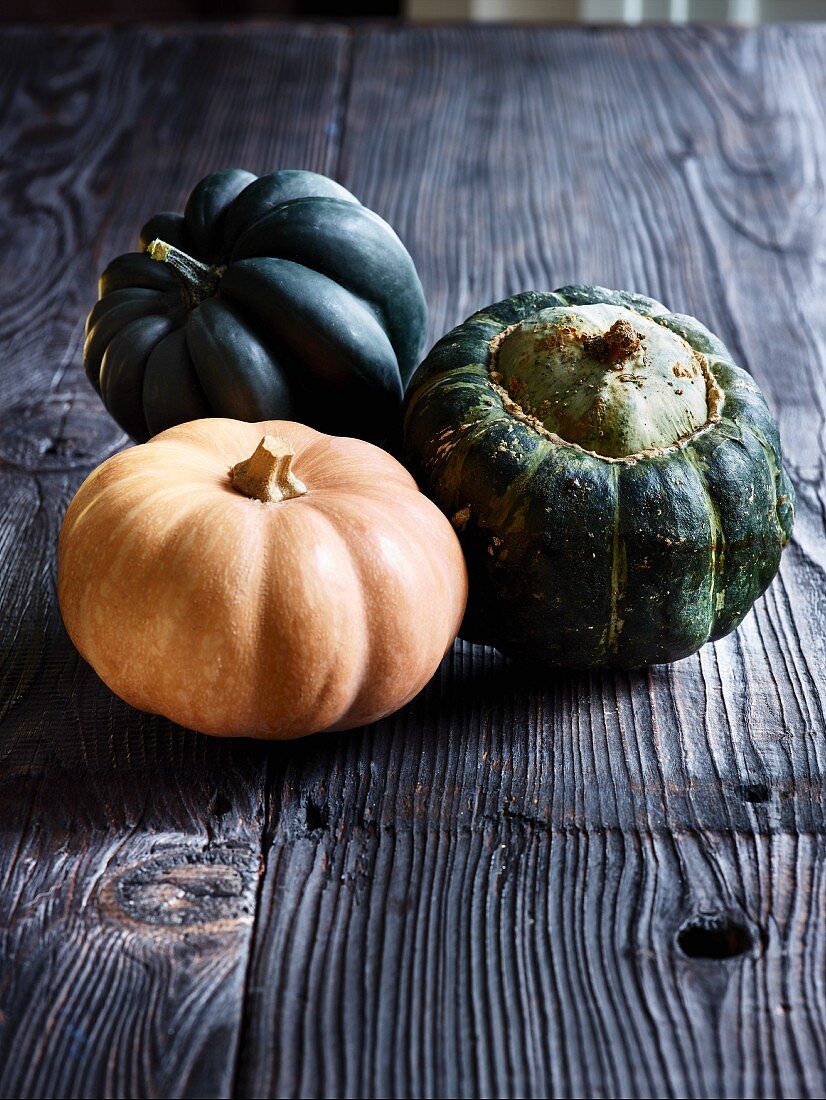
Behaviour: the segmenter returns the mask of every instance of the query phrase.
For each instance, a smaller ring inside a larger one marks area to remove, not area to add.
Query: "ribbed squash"
[[[463,546],[470,574],[470,594],[462,634],[516,657],[554,665],[631,667],[680,659],[736,627],[773,578],[793,525],[794,493],[783,467],[778,429],[754,380],[734,363],[725,346],[693,317],[672,313],[653,299],[597,287],[569,286],[553,293],[524,293],[480,311],[437,343],[413,378],[406,401],[405,460],[423,488],[451,519]]]
[[[164,213],[151,218],[140,233],[140,251],[121,255],[111,262],[100,278],[100,299],[89,315],[83,361],[89,379],[120,426],[138,442],[179,423],[215,415],[253,422],[264,419],[297,419],[324,431],[379,441],[391,435],[400,417],[403,389],[420,356],[428,318],[422,288],[411,257],[391,227],[335,181],[309,171],[284,170],[257,178],[244,170],[226,170],[209,175],[192,190],[183,215]]]
[[[408,702],[432,676],[461,623],[467,591],[464,558],[451,526],[394,457],[362,440],[330,437],[292,422],[245,423],[214,419],[173,427],[147,443],[113,455],[85,480],[68,508],[59,539],[58,594],[65,625],[77,648],[109,687],[128,703],[208,734],[283,739],[372,722]]]

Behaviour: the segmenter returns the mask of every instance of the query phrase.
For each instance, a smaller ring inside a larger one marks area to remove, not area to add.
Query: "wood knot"
[[[763,946],[765,938],[743,918],[728,912],[713,913],[698,913],[683,924],[678,931],[676,939],[677,945],[683,956],[692,960],[711,960],[720,961],[734,959],[745,954],[757,951]]]
[[[586,355],[601,363],[616,365],[625,361],[638,351],[642,345],[643,339],[630,323],[623,319],[619,319],[606,332],[586,338],[583,343],[583,349]]]
[[[171,929],[212,933],[232,930],[252,920],[256,884],[255,861],[249,852],[229,850],[203,853],[165,852],[127,868],[108,878],[101,887],[99,896],[102,915],[110,921],[154,927],[167,932]]]

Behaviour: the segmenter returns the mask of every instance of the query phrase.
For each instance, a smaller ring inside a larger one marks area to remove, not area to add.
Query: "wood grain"
[[[2,559],[0,697],[0,1094],[19,1096],[227,1096],[233,1087],[243,1014],[243,995],[258,889],[266,795],[266,758],[258,748],[217,743],[129,709],[109,693],[74,652],[61,626],[55,598],[55,548],[59,524],[71,495],[89,468],[125,442],[89,389],[78,360],[83,317],[95,295],[95,278],[107,257],[133,246],[138,226],[153,210],[180,206],[193,180],[213,167],[235,162],[260,171],[277,164],[300,164],[325,170],[334,156],[346,41],[339,30],[232,33],[11,33],[0,36],[1,176],[0,319],[3,353],[0,375],[0,555]]]
[[[458,644],[435,683],[406,713],[346,741],[318,739],[274,768],[267,865],[253,959],[240,1077],[241,1095],[506,1096],[816,1096],[826,1085],[823,881],[823,503],[821,449],[822,232],[813,220],[823,200],[822,97],[826,36],[772,28],[752,35],[728,31],[425,30],[358,34],[341,153],[341,179],[396,225],[421,267],[435,337],[478,307],[519,291],[581,281],[643,291],[716,327],[759,378],[779,416],[801,500],[800,535],[776,584],[737,634],[686,662],[641,673],[532,675],[511,668],[490,652]],[[732,958],[687,957],[676,944],[681,927],[700,930],[682,941],[695,951],[746,950]]]
[[[826,1089],[826,821],[823,808],[826,611],[823,454],[826,143],[826,32],[816,28],[587,30],[357,28],[0,35],[0,341],[0,578],[0,878],[0,1093],[21,1096],[820,1096]],[[458,642],[425,692],[400,714],[362,731],[269,748],[214,743],[118,704],[71,651],[54,606],[53,548],[62,511],[85,470],[123,442],[82,380],[77,343],[95,272],[152,209],[176,205],[203,171],[233,162],[258,172],[278,164],[327,170],[393,223],[420,265],[435,338],[477,308],[513,292],[583,281],[646,292],[709,323],[758,378],[778,416],[801,510],[779,579],[736,634],[680,664],[631,673],[530,673],[481,648]]]

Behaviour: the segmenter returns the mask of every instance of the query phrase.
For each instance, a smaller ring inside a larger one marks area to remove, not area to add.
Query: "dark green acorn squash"
[[[553,293],[524,293],[480,311],[437,343],[413,377],[406,400],[404,457],[422,487],[452,520],[464,548],[470,576],[470,595],[462,635],[519,658],[553,665],[633,667],[677,660],[735,628],[775,575],[793,524],[794,492],[782,465],[778,429],[754,380],[734,363],[724,345],[695,319],[671,312],[652,299],[596,287],[570,286]]]
[[[242,420],[297,419],[324,431],[380,441],[389,435],[399,418],[404,387],[421,354],[428,312],[412,259],[390,226],[335,181],[309,171],[284,170],[257,178],[244,170],[224,170],[205,177],[191,193],[184,214],[162,213],[151,218],[140,233],[140,252],[123,254],[111,262],[100,278],[100,299],[88,317],[84,359],[87,375],[114,419],[138,442],[181,422],[217,415]]]

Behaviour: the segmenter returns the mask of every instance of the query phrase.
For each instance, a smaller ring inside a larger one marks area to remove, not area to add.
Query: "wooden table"
[[[826,1088],[826,874],[823,803],[826,624],[823,445],[826,398],[826,30],[813,28],[597,30],[253,27],[198,30],[4,31],[0,40],[0,864],[0,1095],[20,1097],[501,1096],[821,1096]],[[796,531],[778,579],[735,635],[679,664],[632,673],[527,675],[490,651],[458,642],[426,692],[400,714],[365,730],[276,747],[212,741],[121,705],[77,656],[62,629],[55,599],[55,542],[66,504],[89,469],[125,443],[81,373],[82,326],[98,272],[154,210],[180,207],[191,184],[210,169],[304,166],[334,175],[394,224],[420,266],[435,338],[477,308],[517,291],[583,281],[642,291],[705,320],[758,378],[777,414],[800,503]]]

